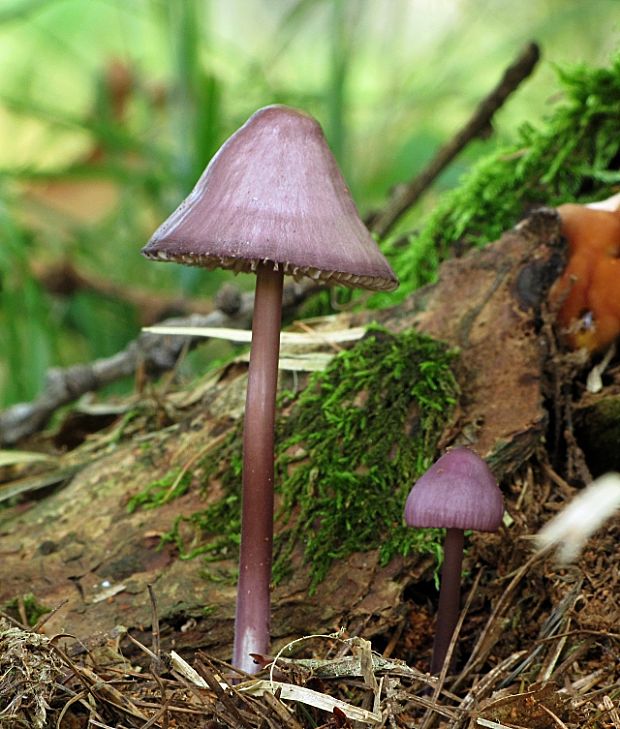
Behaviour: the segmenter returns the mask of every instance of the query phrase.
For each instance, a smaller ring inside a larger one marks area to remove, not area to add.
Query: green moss
[[[223,498],[190,515],[181,515],[177,517],[170,530],[163,537],[163,543],[170,542],[176,543],[181,559],[192,559],[199,555],[204,555],[208,561],[219,561],[233,558],[236,564],[240,539],[241,519],[242,423],[239,423],[218,448],[211,450],[207,456],[199,462],[200,469],[204,474],[205,492],[214,479],[221,481],[221,489],[224,494]],[[208,576],[213,581],[222,581],[232,577],[232,572],[221,568],[215,573]],[[191,542],[187,537],[188,528],[192,535]]]
[[[354,348],[339,355],[322,375],[315,378],[298,399],[291,416],[281,422],[277,439],[280,444],[277,465],[283,500],[279,517],[286,527],[279,534],[274,570],[276,581],[285,571],[294,545],[299,542],[311,567],[313,585],[323,579],[333,561],[343,559],[354,552],[379,548],[383,564],[396,554],[406,554],[411,551],[436,551],[436,535],[408,529],[402,525],[402,512],[406,496],[414,481],[430,464],[436,452],[437,440],[450,416],[456,400],[457,388],[450,366],[455,354],[447,351],[444,345],[414,331],[394,336],[382,330],[370,334]]]
[[[161,478],[151,483],[144,489],[130,498],[127,505],[128,512],[132,513],[139,508],[149,509],[158,507],[175,499],[186,493],[192,480],[192,473],[186,470],[185,471],[180,468],[174,468]]]
[[[482,245],[499,237],[503,231],[511,228],[533,207],[544,205],[554,206],[566,202],[602,198],[615,192],[620,179],[618,168],[620,144],[620,54],[609,68],[591,68],[582,66],[558,72],[564,96],[543,124],[537,128],[528,123],[521,128],[515,143],[495,152],[474,166],[456,189],[445,195],[417,236],[411,236],[408,246],[387,247],[387,253],[401,281],[400,289],[393,295],[373,296],[373,305],[381,306],[395,303],[420,286],[434,279],[440,262],[446,258],[455,242],[461,246]]]
[[[436,452],[437,440],[451,415],[457,396],[457,386],[450,367],[456,354],[431,338],[413,331],[397,335],[374,329],[352,349],[337,355],[324,372],[316,374],[298,398],[285,395],[281,404],[290,412],[277,423],[276,481],[281,505],[277,516],[279,527],[275,548],[274,581],[284,577],[294,546],[301,545],[310,568],[313,586],[323,579],[334,560],[344,559],[353,552],[378,549],[383,563],[395,555],[416,551],[439,553],[437,533],[406,529],[402,524],[403,503],[414,480],[429,466]],[[225,496],[202,511],[178,518],[164,540],[176,543],[183,559],[203,554],[210,560],[237,559],[240,525],[241,434],[240,426],[201,465],[209,480],[218,479]]]
[[[33,593],[23,594],[20,599],[16,597],[1,606],[1,610],[15,617],[15,619],[21,619],[22,611],[20,608],[20,600],[23,607],[23,613],[26,617],[28,626],[34,626],[42,616],[50,612],[51,609],[38,601]]]

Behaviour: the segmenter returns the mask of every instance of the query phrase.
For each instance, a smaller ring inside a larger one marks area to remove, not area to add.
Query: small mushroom
[[[455,447],[439,458],[415,483],[408,496],[405,507],[405,520],[408,526],[427,528],[446,528],[436,631],[430,673],[437,674],[441,672],[449,645],[457,622],[460,609],[460,593],[464,538],[464,530],[495,531],[500,527],[504,509],[503,496],[488,466],[477,454],[465,447]]]
[[[271,106],[258,110],[218,151],[188,197],[158,229],[142,252],[154,260],[173,261],[210,268],[220,267],[257,274],[243,440],[242,528],[233,665],[253,674],[258,668],[249,655],[269,653],[270,592],[273,531],[274,472],[274,428],[283,281],[284,274],[370,290],[393,290],[399,282],[360,219],[350,193],[317,121],[303,112],[283,106]]]

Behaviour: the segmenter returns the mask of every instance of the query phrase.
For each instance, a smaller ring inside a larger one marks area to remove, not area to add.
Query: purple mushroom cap
[[[419,479],[409,493],[405,507],[405,520],[408,526],[427,528],[431,527],[444,528],[470,529],[480,531],[496,531],[501,524],[504,508],[503,496],[492,473],[486,463],[474,452],[464,447],[455,447],[439,458]]]
[[[190,194],[154,234],[142,253],[149,258],[212,268],[219,267],[246,272],[255,271],[260,263],[298,278],[308,277],[339,285],[386,291],[396,288],[399,281],[360,218],[353,199],[317,121],[306,113],[286,106],[274,105],[259,110],[220,148]]]

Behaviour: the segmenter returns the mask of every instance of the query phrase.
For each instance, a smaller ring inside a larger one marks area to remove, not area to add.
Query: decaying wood
[[[332,660],[278,660],[275,678],[292,693],[255,697],[223,682],[233,669],[218,660],[231,652],[235,589],[232,585],[204,580],[199,561],[180,561],[170,545],[159,550],[159,538],[176,516],[204,508],[205,502],[196,489],[151,511],[126,512],[127,499],[175,466],[187,469],[221,441],[243,414],[245,365],[239,362],[184,392],[148,392],[132,404],[134,417],[66,454],[17,468],[36,469],[31,484],[63,469],[70,481],[37,500],[0,512],[0,602],[32,592],[44,605],[60,605],[43,626],[48,635],[67,632],[79,638],[49,641],[53,655],[42,658],[63,670],[46,699],[55,717],[73,702],[90,713],[92,726],[210,725],[211,720],[225,727],[306,726],[299,718],[314,710],[313,725],[345,726],[352,717],[393,727],[562,726],[610,727],[617,717],[620,676],[615,658],[619,641],[618,572],[610,567],[620,530],[614,523],[584,551],[578,567],[557,569],[543,554],[532,555],[526,539],[575,492],[544,460],[543,442],[547,420],[543,397],[543,371],[549,360],[544,330],[539,327],[547,287],[561,265],[564,250],[553,211],[541,211],[487,248],[442,265],[439,280],[393,309],[374,314],[392,332],[415,326],[460,348],[457,373],[462,393],[457,418],[444,435],[444,443],[466,442],[488,458],[503,482],[513,526],[499,534],[477,538],[467,558],[466,569],[477,574],[466,602],[459,673],[438,690],[436,679],[424,675],[424,657],[415,653],[408,665],[372,654],[366,663],[343,652]],[[274,650],[304,634],[332,634],[342,625],[366,638],[389,633],[415,638],[407,621],[424,618],[420,603],[408,612],[405,589],[429,579],[430,559],[411,556],[380,567],[376,552],[355,554],[333,567],[314,595],[308,595],[308,572],[299,554],[293,555],[293,574],[274,590]],[[128,629],[132,638],[124,653],[136,645],[147,656],[145,669],[137,672],[119,653],[119,644]],[[321,324],[339,329],[366,324],[374,317],[367,313],[333,316]],[[167,662],[171,648],[190,659],[200,675],[194,681]],[[29,633],[10,632],[0,623],[0,643],[9,636],[25,645],[32,642]],[[171,672],[160,678],[160,664],[146,647],[151,644]],[[212,573],[234,567],[232,559],[209,565]],[[158,598],[156,618],[149,599],[149,584]],[[206,499],[218,498],[220,485],[213,481]],[[307,700],[303,715],[294,713],[296,702]],[[339,707],[340,715],[329,714],[316,706]],[[489,570],[500,571],[495,586],[489,579]],[[603,392],[589,404],[602,402]]]
[[[595,475],[610,471],[620,472],[620,368],[616,367],[606,373],[605,378],[607,382],[605,389],[597,393],[584,392],[574,405],[573,418],[575,431],[579,440],[583,447],[591,456],[591,460],[597,464]]]
[[[463,392],[458,432],[446,436],[461,444],[473,446],[501,476],[524,463],[539,444],[547,423],[541,382],[548,346],[538,330],[541,309],[549,286],[561,269],[564,255],[558,220],[554,211],[542,209],[494,243],[459,259],[451,259],[442,265],[438,284],[421,289],[398,309],[381,313],[381,321],[396,332],[413,326],[460,349],[459,380]]]
[[[178,514],[189,514],[206,506],[196,489],[152,511],[126,512],[127,499],[176,466],[192,465],[197,454],[206,453],[243,414],[244,367],[212,379],[192,394],[170,396],[168,406],[176,408],[177,423],[119,446],[113,436],[106,447],[89,456],[89,443],[64,457],[56,467],[77,465],[79,473],[63,487],[21,513],[18,509],[4,513],[0,575],[0,602],[30,591],[48,606],[66,601],[66,606],[49,620],[48,631],[69,632],[87,640],[96,630],[108,630],[118,624],[134,627],[151,624],[146,585],[153,584],[159,600],[160,619],[169,627],[162,634],[162,642],[174,639],[177,649],[203,647],[217,655],[226,655],[231,640],[234,603],[234,586],[204,581],[198,562],[177,560],[171,546],[158,550],[159,538]],[[542,297],[557,268],[561,247],[555,214],[548,210],[537,215],[489,247],[443,265],[438,283],[418,292],[399,307],[377,314],[383,324],[396,332],[415,326],[460,348],[458,379],[463,393],[459,421],[443,440],[467,442],[489,459],[500,476],[519,467],[542,442],[546,420],[540,385],[545,349],[535,329]],[[297,555],[293,575],[274,590],[273,632],[276,644],[302,634],[334,630],[342,623],[379,633],[398,620],[398,607],[404,586],[428,569],[431,560],[410,560],[406,572],[398,559],[381,569],[377,553],[360,553],[333,567],[313,597],[308,596],[308,572]],[[371,314],[340,314],[329,322],[341,328],[371,321]],[[218,497],[218,483],[214,483],[206,499]],[[162,408],[156,397],[150,407]],[[183,629],[170,631],[171,624]]]

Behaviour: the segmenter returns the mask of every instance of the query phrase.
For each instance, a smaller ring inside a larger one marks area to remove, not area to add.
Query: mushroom
[[[258,668],[250,655],[269,652],[270,590],[273,533],[274,471],[274,426],[282,300],[283,274],[353,287],[387,291],[397,287],[398,280],[360,219],[350,193],[317,121],[299,110],[277,105],[258,110],[218,151],[188,197],[155,233],[142,253],[149,258],[211,268],[220,267],[257,274],[243,440],[242,525],[233,664],[251,674]]]
[[[458,618],[460,607],[460,592],[464,539],[464,530],[495,531],[499,528],[504,511],[503,496],[488,466],[477,454],[465,447],[455,447],[439,458],[415,483],[408,496],[405,507],[405,520],[408,526],[426,528],[433,527],[446,529],[437,622],[430,673],[437,674],[441,672]]]

